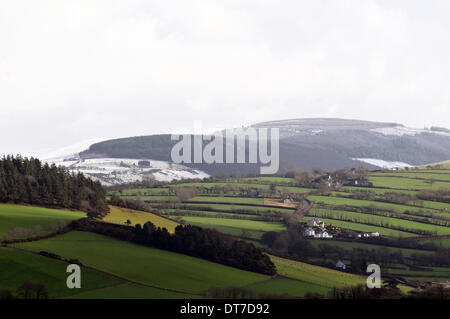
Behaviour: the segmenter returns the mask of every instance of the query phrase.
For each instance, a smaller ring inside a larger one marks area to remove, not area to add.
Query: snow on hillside
[[[383,134],[383,135],[402,136],[406,135],[413,136],[418,135],[424,133],[442,135],[446,136],[450,136],[450,133],[442,131],[431,130],[427,129],[420,129],[412,128],[401,126],[395,126],[391,127],[386,127],[371,129],[371,131],[377,132]]]
[[[70,171],[75,173],[79,172],[101,182],[104,186],[141,181],[146,178],[150,178],[159,181],[168,181],[193,178],[197,178],[201,179],[210,176],[202,171],[192,169],[184,166],[161,161],[134,159],[108,158],[95,158],[97,159],[55,160],[47,160],[47,162],[52,163],[58,166],[64,166]]]
[[[411,167],[413,166],[407,163],[391,161],[387,161],[378,159],[364,158],[352,158],[353,160],[357,160],[363,162],[382,168],[390,169],[397,168]]]

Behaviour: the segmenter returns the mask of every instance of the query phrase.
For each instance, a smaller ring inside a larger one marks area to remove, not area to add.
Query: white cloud
[[[0,142],[2,152],[27,152],[70,144],[83,140],[104,136],[115,137],[166,132],[182,127],[191,127],[194,120],[200,120],[212,127],[222,127],[273,119],[333,116],[405,123],[412,126],[437,125],[450,127],[450,66],[448,60],[450,45],[446,39],[450,4],[446,1],[436,1],[431,5],[421,1],[336,0],[280,1],[259,0],[197,1],[80,0],[50,1],[3,0],[0,4],[0,134],[5,137]]]

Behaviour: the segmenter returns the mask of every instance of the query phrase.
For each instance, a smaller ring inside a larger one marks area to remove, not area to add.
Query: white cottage
[[[304,235],[308,237],[312,237],[315,236],[315,233],[314,229],[310,228],[309,228],[305,230]]]
[[[336,268],[343,270],[347,269],[346,268],[346,265],[340,260],[336,263]]]

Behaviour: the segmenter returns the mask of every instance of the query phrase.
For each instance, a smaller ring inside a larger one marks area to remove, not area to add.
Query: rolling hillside
[[[255,128],[278,128],[280,132],[280,173],[284,173],[289,170],[297,167],[310,170],[318,165],[326,169],[349,167],[357,167],[363,165],[372,168],[403,166],[411,166],[447,160],[450,156],[450,132],[439,129],[417,129],[405,127],[396,123],[381,123],[355,120],[335,119],[322,119],[297,119],[259,123],[251,126]],[[171,140],[169,135],[153,135],[149,136],[131,137],[105,141],[91,145],[88,150],[83,151],[78,155],[83,159],[108,158],[126,159],[128,158],[157,160],[170,162],[171,149],[176,142]],[[186,166],[214,175],[221,173],[226,174],[232,174],[238,171],[242,174],[259,174],[259,164],[186,164]]]
[[[433,255],[438,247],[446,247],[450,241],[450,170],[431,168],[371,172],[368,180],[373,183],[373,187],[344,186],[338,189],[322,190],[306,187],[300,187],[295,179],[278,176],[274,177],[229,178],[221,180],[192,183],[177,183],[155,188],[125,189],[120,191],[124,198],[142,198],[156,211],[180,222],[218,230],[253,242],[264,247],[262,239],[265,234],[272,232],[281,233],[287,229],[286,216],[297,214],[295,208],[286,208],[282,202],[283,197],[305,198],[314,204],[305,214],[300,217],[300,224],[319,217],[330,227],[337,227],[342,230],[333,230],[336,239],[322,240],[310,240],[311,244],[318,249],[320,245],[340,248],[334,252],[330,248],[325,257],[319,258],[312,256],[306,260],[331,267],[341,258],[351,264],[350,256],[357,254],[360,248],[369,258],[374,258],[370,252],[374,250],[380,253],[384,250],[392,254],[394,264],[386,265],[385,274],[410,279],[447,280],[450,276],[446,271],[446,267],[426,266],[414,256]],[[182,187],[195,187],[198,195],[180,203],[176,195],[176,189]],[[359,239],[355,236],[365,232],[378,232],[381,236],[377,243],[375,239],[367,240]],[[248,189],[259,190],[259,197],[252,197],[247,194]],[[434,243],[435,246],[417,246],[415,243]],[[413,271],[417,267],[425,269],[421,272]],[[393,256],[400,253],[402,258]],[[408,238],[409,244],[403,242]]]
[[[31,234],[36,235],[44,235],[54,231],[54,228],[69,224],[72,220],[79,219],[86,216],[86,214],[82,212],[56,209],[52,209],[29,206],[5,204],[0,204],[0,241],[6,237],[15,237],[15,239],[22,237],[27,237]]]

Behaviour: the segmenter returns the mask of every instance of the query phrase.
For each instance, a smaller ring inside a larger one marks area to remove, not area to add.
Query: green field
[[[377,177],[389,177],[407,179],[421,179],[427,181],[431,180],[438,181],[449,182],[449,178],[447,174],[443,173],[430,172],[421,170],[422,171],[418,171],[404,172],[404,171],[392,173],[391,172],[385,173],[373,173],[372,176]]]
[[[432,243],[439,247],[444,248],[450,248],[450,238],[441,238],[443,239],[425,240],[419,242],[423,244],[428,243]]]
[[[349,242],[329,240],[325,241],[311,240],[310,242],[312,245],[317,247],[321,245],[328,245],[348,250],[355,249],[366,249],[370,250],[377,249],[382,249],[386,251],[396,252],[400,252],[406,257],[412,256],[410,255],[420,253],[423,254],[431,254],[435,252],[431,251],[416,249],[411,249],[394,247],[390,247],[379,245],[370,244],[359,242]]]
[[[207,288],[217,286],[244,285],[269,278],[266,276],[241,270],[180,254],[137,245],[86,232],[71,232],[54,238],[29,243],[17,244],[18,247],[39,251],[43,250],[55,253],[67,258],[77,258],[84,264],[122,277],[133,281],[160,287],[173,289],[182,292],[199,292]]]
[[[71,289],[67,288],[66,281],[68,275],[66,271],[68,264],[62,261],[41,256],[33,253],[7,248],[0,248],[0,290],[9,290],[15,293],[20,286],[25,282],[40,283],[44,283],[48,291],[50,298],[55,298],[62,297],[90,290],[117,285],[123,282],[120,280],[100,272],[85,268],[82,268],[82,284],[81,289]]]
[[[268,293],[280,295],[287,294],[291,296],[302,297],[308,293],[316,293],[324,295],[329,292],[330,289],[322,286],[306,282],[296,280],[288,279],[273,279],[271,280],[252,284],[246,287],[247,288],[264,293]]]
[[[411,233],[402,231],[394,230],[377,226],[368,225],[357,223],[343,221],[323,218],[320,219],[327,224],[339,227],[356,231],[367,232],[379,232],[381,235],[395,237],[415,237],[419,235]],[[314,217],[304,217],[304,221],[309,221]]]
[[[429,183],[424,180],[408,178],[394,177],[376,176],[372,176],[368,179],[377,187],[388,188],[401,189],[414,190],[429,189],[450,188],[450,182],[444,182],[438,181],[440,182]]]
[[[0,204],[0,241],[6,234],[6,233],[14,228],[19,227],[33,229],[37,226],[41,226],[43,230],[43,233],[47,233],[51,232],[51,227],[60,221],[63,221],[69,223],[73,220],[79,219],[85,217],[85,213],[73,211],[65,210],[52,209],[20,205]]]
[[[331,218],[339,220],[372,225],[376,224],[378,227],[390,229],[388,227],[384,227],[384,225],[389,225],[393,227],[403,227],[409,230],[419,230],[430,231],[438,235],[446,235],[450,234],[450,227],[439,226],[437,225],[418,222],[402,219],[375,215],[363,213],[350,212],[346,211],[336,210],[312,209],[308,215],[309,216],[315,216],[321,218]]]
[[[276,266],[278,274],[291,278],[330,289],[336,287],[352,286],[365,283],[365,279],[364,277],[342,272],[335,270],[312,265],[297,261],[290,260],[274,256],[269,256]]]
[[[129,283],[121,285],[97,290],[88,291],[81,293],[68,297],[70,299],[191,299],[200,298],[200,296],[192,294],[184,294],[166,290],[164,289],[160,289],[134,284]]]
[[[281,223],[273,223],[269,222],[259,221],[240,219],[218,218],[204,217],[200,217],[184,216],[183,219],[189,224],[196,225],[194,224],[200,223],[204,225],[216,226],[223,226],[232,227],[251,230],[266,231],[281,231],[286,229],[285,225]]]
[[[222,197],[218,196],[214,197],[201,196],[197,196],[197,197],[192,198],[188,201],[191,202],[209,202],[226,203],[247,204],[264,205],[264,199],[262,198],[237,197]]]
[[[412,206],[381,202],[375,201],[364,200],[345,198],[341,197],[321,196],[310,196],[307,198],[318,203],[322,203],[332,205],[344,205],[356,207],[377,207],[381,209],[390,209],[395,210],[399,212],[410,211],[420,211],[420,210],[434,213],[438,212],[435,210]]]
[[[237,210],[241,210],[259,212],[275,211],[278,212],[294,212],[294,209],[274,207],[260,206],[251,206],[235,204],[215,204],[211,203],[207,204],[191,203],[193,204],[183,204],[183,206],[192,207],[195,209],[195,207],[203,207],[207,208],[209,207],[213,209],[222,210],[233,212]]]
[[[204,228],[210,228],[215,229],[220,232],[238,237],[243,237],[244,235],[248,239],[256,240],[260,240],[263,235],[266,231],[246,229],[238,227],[215,225],[198,222],[194,224],[192,224],[192,225]]]

